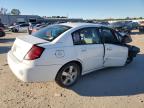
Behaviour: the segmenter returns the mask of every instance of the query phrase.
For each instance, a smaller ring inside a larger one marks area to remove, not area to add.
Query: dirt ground
[[[22,33],[8,33],[5,38],[0,38],[0,108],[144,108],[144,34],[141,34],[134,30],[132,34],[133,42],[130,44],[140,47],[141,51],[131,64],[125,67],[113,68],[106,69],[94,72],[88,75],[83,76],[78,82],[78,83],[69,89],[65,89],[58,86],[55,82],[39,83],[24,83],[17,79],[12,73],[8,66],[6,59],[6,54],[10,49],[12,44],[16,37],[22,35],[27,35]]]

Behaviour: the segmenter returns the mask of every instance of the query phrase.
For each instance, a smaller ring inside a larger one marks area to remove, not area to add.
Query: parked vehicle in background
[[[136,29],[138,29],[140,25],[139,24],[138,22],[132,22],[132,26],[133,30]]]
[[[118,22],[115,22],[110,24],[110,28],[111,27],[116,30],[120,32],[122,32],[130,35],[132,29],[132,25],[131,23],[130,25],[131,21],[122,21]]]
[[[27,30],[29,26],[29,24],[25,23],[21,24],[17,24],[9,27],[9,29],[13,32],[27,32]]]
[[[121,21],[119,22],[111,23],[110,27],[111,25],[111,27],[116,29],[121,32],[124,32],[129,34],[131,31],[139,28],[139,23],[138,22],[128,21]]]
[[[53,24],[57,24],[64,23],[68,23],[65,21],[58,21],[53,23]]]
[[[47,24],[38,24],[34,26],[33,25],[32,32],[30,33],[34,33],[43,28],[49,25],[49,23],[45,23]]]
[[[0,37],[6,36],[5,35],[5,31],[4,30],[5,26],[0,22]]]
[[[144,32],[144,21],[141,21],[139,27],[139,32]]]
[[[110,23],[106,21],[102,21],[100,22],[95,22],[95,24],[101,24],[105,26],[109,26],[110,24]]]
[[[5,35],[5,33],[4,28],[0,27],[0,37],[4,37]]]
[[[102,25],[85,23],[64,23],[62,24],[57,24],[48,26],[29,36],[17,37],[11,49],[8,54],[8,63],[13,73],[21,80],[25,82],[39,82],[44,81],[55,80],[57,84],[63,87],[68,87],[76,83],[80,76],[102,68],[111,67],[123,66],[126,64],[130,63],[137,54],[139,52],[139,48],[125,44],[132,41],[130,37],[126,35],[122,35],[118,32],[110,28],[106,27]]]

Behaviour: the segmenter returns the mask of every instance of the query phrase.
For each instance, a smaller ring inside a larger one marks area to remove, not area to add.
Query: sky
[[[67,16],[71,18],[78,18],[91,19],[98,18],[96,19],[111,18],[116,18],[135,17],[144,17],[144,0],[0,0],[0,7],[7,8],[9,11],[14,8],[19,9],[23,15],[31,15],[50,16]]]

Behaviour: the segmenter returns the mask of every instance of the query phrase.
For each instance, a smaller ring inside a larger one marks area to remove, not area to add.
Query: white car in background
[[[30,24],[24,23],[23,24],[19,24],[11,26],[8,28],[13,32],[27,32],[29,25]]]
[[[100,69],[108,67],[123,66],[126,64],[130,63],[139,51],[139,49],[133,46],[133,47],[127,45],[124,43],[128,42],[129,38],[128,36],[122,37],[119,33],[112,29],[105,27],[101,25],[85,23],[65,23],[59,24],[51,25],[42,29],[35,33],[30,36],[17,37],[11,49],[8,53],[8,57],[7,58],[9,66],[14,74],[21,80],[25,82],[37,82],[55,80],[60,86],[64,87],[68,87],[74,84],[78,80],[80,76],[91,72]]]

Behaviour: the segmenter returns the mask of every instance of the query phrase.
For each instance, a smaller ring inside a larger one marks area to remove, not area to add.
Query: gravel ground
[[[144,34],[141,34],[136,31],[132,33],[133,42],[131,44],[135,45],[141,48],[140,54],[135,58],[133,63],[125,67],[114,68],[110,68],[98,71],[84,76],[79,80],[77,84],[70,88],[66,89],[59,87],[55,82],[39,83],[24,83],[17,79],[12,73],[8,66],[6,59],[6,54],[10,49],[12,44],[16,37],[22,35],[26,35],[23,33],[8,33],[6,37],[0,39],[0,107],[3,108],[144,108],[144,70]]]

